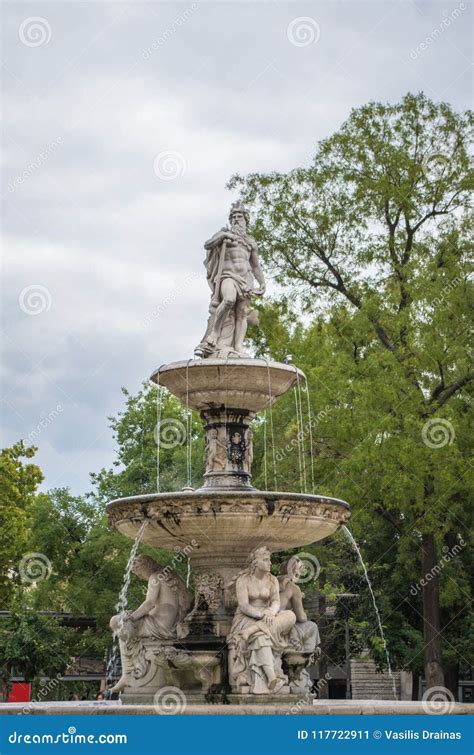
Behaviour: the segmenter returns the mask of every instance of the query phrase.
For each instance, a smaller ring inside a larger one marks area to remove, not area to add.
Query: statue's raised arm
[[[224,226],[205,243],[206,255],[205,264],[208,282],[212,292],[207,329],[203,339],[194,351],[197,357],[234,358],[249,356],[245,353],[243,346],[249,315],[248,309],[252,296],[263,295],[265,288],[265,280],[258,258],[256,241],[247,232],[249,213],[240,201],[232,205],[229,216],[230,228]],[[259,285],[255,288],[255,280]]]

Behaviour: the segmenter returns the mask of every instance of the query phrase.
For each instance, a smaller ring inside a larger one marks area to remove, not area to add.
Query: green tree
[[[329,422],[323,416],[316,440],[323,480],[331,483],[332,490],[353,501],[361,522],[377,531],[369,542],[388,547],[399,560],[393,579],[400,582],[406,555],[419,569],[425,676],[429,687],[444,685],[440,607],[439,549],[467,536],[466,431],[469,388],[472,380],[467,349],[469,321],[468,244],[470,223],[468,191],[472,184],[468,153],[473,115],[456,113],[445,103],[435,104],[422,95],[408,95],[397,105],[371,103],[354,111],[338,131],[319,145],[312,166],[287,173],[232,178],[231,187],[239,186],[244,200],[252,205],[256,214],[253,231],[268,268],[280,283],[292,286],[302,306],[309,312],[331,311],[316,321],[304,343],[317,338],[317,356],[307,370],[312,390],[323,390],[331,409]],[[307,363],[302,353],[294,355],[295,364]],[[453,589],[461,603],[466,599]]]
[[[272,488],[273,449],[276,462],[278,481],[284,480],[285,488],[297,491],[311,491],[309,419],[312,427],[312,441],[317,492],[347,499],[352,505],[351,528],[360,544],[375,589],[394,667],[411,669],[416,678],[422,670],[423,635],[420,572],[420,532],[399,508],[397,502],[405,495],[410,479],[417,474],[418,456],[410,457],[422,443],[421,436],[410,437],[398,432],[394,433],[391,447],[385,425],[385,372],[379,371],[370,350],[354,360],[354,346],[349,338],[342,338],[340,333],[350,334],[351,322],[338,309],[331,318],[319,316],[303,330],[292,313],[287,317],[287,307],[270,302],[261,316],[262,327],[258,335],[257,353],[282,358],[282,354],[292,354],[295,362],[308,375],[311,416],[305,412],[303,429],[296,419],[295,401],[291,395],[279,400],[272,411],[275,444],[271,440],[268,417],[266,434],[260,423],[255,434],[256,456],[254,483],[261,488],[266,487],[263,461],[266,447],[267,480]],[[429,450],[441,454],[441,464],[449,467],[449,473],[443,472],[450,499],[452,517],[435,528],[440,561],[434,574],[441,582],[440,608],[445,650],[443,658],[451,680],[448,686],[457,694],[457,666],[471,662],[468,604],[470,592],[468,549],[469,495],[467,480],[469,460],[465,452],[469,435],[464,410],[455,422],[458,464],[454,465],[451,457],[452,447],[447,443],[447,456],[443,458],[444,447]],[[371,648],[373,656],[381,666],[385,661],[374,612],[360,566],[339,537],[336,549],[332,538],[305,549],[315,554],[321,563],[325,595],[333,601],[337,592],[359,593],[359,599],[352,605],[353,651],[362,645]],[[306,480],[300,472],[300,450],[299,437],[303,437],[306,460]],[[330,640],[327,652],[334,661],[338,658],[337,646]],[[332,631],[328,622],[322,642],[327,643]],[[307,404],[303,385],[301,405]],[[453,481],[460,492],[448,489]]]
[[[97,620],[98,632],[103,635],[105,645],[111,640],[108,623],[119,593],[131,546],[131,542],[115,531],[109,529],[103,505],[90,498],[74,496],[66,488],[49,490],[46,494],[40,494],[32,507],[30,545],[36,551],[46,555],[50,564],[46,579],[36,581],[23,595],[23,599],[36,610],[53,610],[78,615],[94,616]]]
[[[43,478],[41,471],[37,465],[26,460],[32,459],[36,451],[35,447],[26,447],[21,440],[10,448],[2,449],[0,453],[0,571],[0,605],[4,610],[8,609],[15,587],[21,580],[20,569],[21,561],[30,549],[28,541],[30,508],[39,485]]]
[[[54,617],[31,610],[28,610],[16,603],[12,608],[11,614],[6,618],[0,618],[0,657],[1,661],[0,676],[4,696],[8,691],[10,675],[23,676],[26,682],[33,682],[42,676],[51,678],[56,675],[64,673],[69,663],[71,652],[71,645],[73,638],[73,631],[61,626]]]

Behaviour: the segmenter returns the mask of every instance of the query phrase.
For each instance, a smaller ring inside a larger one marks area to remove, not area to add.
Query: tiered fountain
[[[303,373],[291,365],[250,358],[242,350],[252,296],[262,294],[265,286],[254,239],[247,235],[248,213],[239,202],[231,206],[230,227],[221,229],[206,244],[206,267],[212,292],[208,327],[194,359],[164,365],[154,372],[151,380],[175,394],[186,407],[200,412],[206,431],[206,468],[203,487],[176,492],[151,494],[114,500],[107,506],[110,523],[123,534],[134,539],[141,529],[141,542],[163,550],[185,553],[190,559],[194,581],[193,598],[171,567],[162,567],[146,557],[138,557],[135,573],[148,580],[147,600],[131,614],[114,617],[111,624],[120,641],[124,675],[117,686],[124,702],[151,702],[172,690],[188,702],[290,702],[309,690],[310,682],[305,669],[318,653],[319,637],[316,626],[305,615],[298,586],[299,558],[289,560],[278,579],[270,574],[270,553],[309,545],[335,532],[351,516],[347,502],[323,496],[258,490],[251,485],[252,447],[251,421],[304,378]],[[254,277],[260,286],[254,290]]]

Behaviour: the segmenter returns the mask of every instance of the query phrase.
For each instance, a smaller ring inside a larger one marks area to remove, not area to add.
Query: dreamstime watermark
[[[288,570],[288,574],[295,583],[300,584],[304,584],[316,581],[321,569],[319,561],[312,553],[303,552],[298,554],[289,561]]]
[[[52,302],[51,292],[44,286],[40,284],[32,284],[22,289],[19,295],[19,304],[21,309],[25,314],[35,316],[39,315],[46,311],[50,310]]]
[[[422,428],[421,435],[424,445],[431,449],[439,449],[447,445],[451,445],[455,438],[455,433],[453,425],[448,420],[441,418],[433,418],[426,421]]]
[[[198,9],[198,5],[194,2],[191,6],[182,11],[164,31],[152,42],[150,46],[142,50],[141,57],[145,60],[149,60],[155,52],[165,45],[168,41],[189,19]]]
[[[440,686],[428,688],[422,698],[422,705],[423,709],[426,714],[443,715],[450,714],[454,707],[455,702],[453,693],[447,688]]]
[[[182,690],[173,686],[165,686],[156,692],[153,703],[155,712],[161,715],[174,715],[183,713],[187,704],[186,696]]]
[[[62,675],[61,673],[57,673],[55,677],[51,679],[48,679],[46,683],[42,685],[36,694],[36,698],[29,701],[27,706],[23,707],[22,714],[26,715],[30,714],[35,706],[45,700],[49,693],[56,689],[59,685]]]
[[[183,422],[175,418],[165,418],[155,425],[154,436],[157,446],[164,449],[171,449],[184,444],[187,436],[187,431]]]
[[[421,165],[421,169],[424,175],[428,177],[432,172],[437,170],[439,177],[439,172],[444,170],[451,162],[450,158],[442,152],[429,152],[423,159]]]
[[[413,61],[420,57],[423,53],[427,51],[430,46],[436,42],[439,37],[443,34],[446,29],[450,27],[453,22],[457,20],[462,13],[466,10],[466,6],[464,2],[462,2],[453,10],[449,14],[445,11],[447,15],[417,47],[411,50],[410,57]]]
[[[295,437],[288,441],[283,448],[277,450],[275,456],[275,460],[279,462],[283,461],[293,450],[301,444],[304,439],[306,439],[315,428],[317,426],[318,422],[328,417],[333,408],[329,403],[324,409],[319,412],[307,422],[303,431],[298,431]]]
[[[308,692],[306,695],[294,703],[288,711],[286,715],[296,714],[300,713],[303,708],[308,705],[312,705],[314,702],[314,696],[313,692]],[[318,694],[327,686],[329,682],[332,678],[330,674],[328,672],[315,684],[315,689]]]
[[[52,572],[52,566],[50,561],[45,554],[35,552],[26,554],[21,560],[19,566],[19,572],[20,578],[23,583],[35,584],[46,579],[48,579]]]
[[[28,434],[27,439],[30,443],[34,443],[44,430],[55,421],[55,420],[63,411],[63,407],[60,403],[56,407],[47,414],[41,414],[40,416],[41,418],[35,429],[34,429]]]
[[[41,168],[63,143],[63,138],[59,136],[50,142],[32,161],[28,163],[26,167],[21,173],[8,183],[7,189],[11,194],[15,191],[23,184],[30,179],[39,168]]]
[[[186,162],[184,157],[179,151],[166,150],[159,153],[154,159],[153,168],[156,175],[160,180],[167,181],[175,180],[177,178],[184,176],[186,169]]]
[[[459,542],[451,548],[447,546],[443,546],[443,555],[431,570],[415,584],[411,586],[410,593],[415,596],[430,582],[441,573],[447,563],[453,560],[464,548],[466,544],[462,538],[459,538]]]
[[[176,566],[181,564],[184,561],[188,559],[191,554],[199,545],[195,539],[192,539],[191,542],[183,547],[175,546],[175,553],[170,564],[164,566],[157,576],[157,581],[165,581],[170,578]]]
[[[25,46],[33,48],[39,47],[44,45],[48,45],[51,40],[52,34],[52,29],[47,19],[37,16],[29,17],[23,20],[19,27],[18,32],[19,39]]]
[[[154,308],[150,315],[145,318],[142,324],[143,329],[144,328],[148,327],[152,322],[160,317],[166,310],[185,290],[188,287],[198,279],[196,272],[188,275],[158,304]]]
[[[318,42],[320,37],[320,26],[314,18],[305,16],[306,17],[297,17],[290,22],[287,28],[287,37],[290,43],[297,47],[305,47]]]
[[[442,306],[444,302],[447,297],[458,285],[464,281],[464,278],[461,276],[457,276],[445,286],[441,295],[435,298],[432,303],[432,307],[438,308]]]
[[[27,745],[36,744],[44,745],[65,744],[127,744],[128,739],[126,734],[113,733],[103,734],[89,734],[77,733],[76,727],[69,726],[67,732],[62,732],[54,734],[50,733],[26,733],[20,733],[15,730],[9,735],[8,740],[10,744],[23,744]]]

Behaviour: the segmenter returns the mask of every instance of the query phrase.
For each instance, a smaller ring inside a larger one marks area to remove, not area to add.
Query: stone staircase
[[[393,696],[392,681],[387,673],[379,673],[374,662],[367,659],[352,659],[350,663],[351,671],[352,695],[352,700],[394,700]],[[397,698],[400,699],[400,672],[394,672],[397,692]]]

